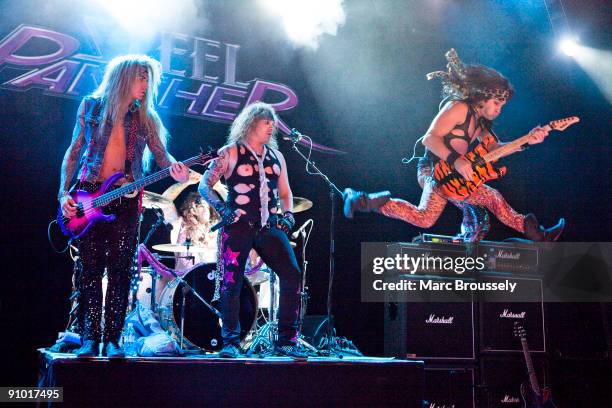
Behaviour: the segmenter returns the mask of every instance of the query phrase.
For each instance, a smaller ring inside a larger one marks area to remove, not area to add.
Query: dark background
[[[340,188],[350,187],[372,191],[390,189],[393,195],[417,203],[420,197],[415,164],[403,165],[400,159],[411,156],[413,143],[424,133],[439,106],[440,84],[426,81],[425,73],[445,68],[444,52],[453,46],[465,62],[490,65],[509,77],[517,92],[495,124],[502,140],[514,139],[538,124],[568,116],[580,116],[581,122],[562,133],[552,133],[545,143],[504,160],[510,171],[505,179],[492,183],[520,213],[534,212],[547,227],[563,217],[568,221],[563,241],[610,241],[610,165],[611,150],[609,140],[610,104],[591,78],[570,58],[559,54],[543,1],[352,1],[345,4],[346,20],[336,36],[324,35],[317,50],[297,49],[287,42],[280,22],[252,1],[220,2],[195,2],[202,24],[174,31],[241,45],[238,80],[260,78],[289,85],[298,94],[299,106],[280,116],[290,126],[310,135],[316,142],[345,151],[344,155],[332,156],[314,153],[316,162]],[[47,224],[55,215],[60,164],[69,140],[79,100],[52,96],[37,88],[22,92],[0,88],[3,190],[2,209],[2,277],[0,305],[4,375],[3,385],[33,385],[36,377],[36,348],[51,345],[66,323],[72,264],[66,254],[54,254],[47,240]],[[338,334],[349,337],[367,355],[382,355],[383,305],[360,302],[359,243],[370,241],[408,241],[421,231],[414,226],[374,215],[358,214],[353,222],[337,216],[337,250],[334,298]],[[314,208],[297,216],[297,225],[312,217],[316,224],[308,251],[309,314],[324,314],[328,272],[330,202],[325,184],[319,178],[306,175],[302,160],[281,141],[281,149],[287,159],[293,194],[313,200]],[[82,7],[71,7],[72,2],[49,1],[41,8],[36,1],[5,1],[0,4],[3,17],[0,29],[2,38],[22,23],[42,26],[82,38]],[[168,148],[177,159],[193,156],[200,145],[222,146],[229,125],[159,112],[172,137]],[[610,50],[609,13],[605,1],[564,1],[571,27],[579,32],[583,45]],[[431,233],[454,234],[459,230],[460,212],[450,204]],[[495,221],[488,239],[501,239],[518,234]],[[161,193],[171,182],[157,183],[149,189]],[[0,66],[1,82],[9,80],[6,66]],[[574,330],[586,330],[576,318]],[[159,50],[151,46],[150,55],[157,57]],[[115,48],[114,55],[129,51]]]

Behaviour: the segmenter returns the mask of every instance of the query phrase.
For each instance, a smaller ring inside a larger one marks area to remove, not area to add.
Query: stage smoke
[[[291,42],[297,47],[308,47],[313,49],[317,49],[319,44],[319,37],[324,34],[336,35],[339,26],[343,25],[346,17],[342,0],[313,0],[309,1],[295,0],[259,0],[266,10],[276,15],[281,19],[286,32]]]

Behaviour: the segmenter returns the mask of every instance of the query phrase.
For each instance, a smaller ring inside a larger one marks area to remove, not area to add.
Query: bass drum
[[[188,290],[184,290],[185,285],[175,279],[166,285],[161,295],[159,303],[160,324],[180,345],[181,312],[183,308],[183,297],[185,301],[184,308],[184,335],[183,344],[191,348],[199,348],[210,352],[218,351],[222,348],[221,327],[221,321],[213,312]],[[216,264],[198,264],[191,268],[183,275],[183,279],[204,299],[208,302],[214,297]],[[258,307],[256,293],[247,279],[243,279],[243,284],[240,296],[240,308],[239,317],[241,329],[240,338],[242,342],[255,325]],[[220,306],[217,300],[211,305],[218,310]]]

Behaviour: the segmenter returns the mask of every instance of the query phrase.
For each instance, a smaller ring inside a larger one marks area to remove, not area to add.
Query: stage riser
[[[334,362],[268,362],[253,359],[249,362],[206,359],[191,362],[187,359],[170,361],[131,359],[127,361],[109,362],[104,360],[92,361],[77,361],[73,359],[52,360],[46,355],[41,356],[41,372],[47,376],[40,386],[64,386],[64,406],[243,406],[247,407],[272,406],[388,406],[421,407],[424,379],[423,364],[418,362],[357,363],[338,360]]]

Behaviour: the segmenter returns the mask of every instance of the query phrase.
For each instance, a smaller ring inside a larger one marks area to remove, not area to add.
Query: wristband
[[[59,202],[60,200],[61,202],[61,200],[64,196],[69,195],[69,191],[65,190],[63,190],[59,192],[57,197]]]
[[[283,218],[288,222],[289,222],[291,230],[294,227],[295,223],[295,219],[292,211],[286,211],[283,214]]]

